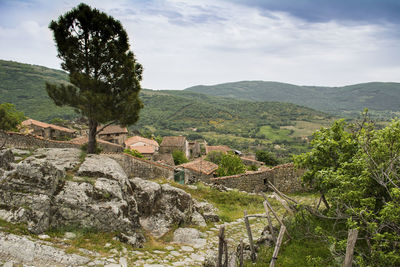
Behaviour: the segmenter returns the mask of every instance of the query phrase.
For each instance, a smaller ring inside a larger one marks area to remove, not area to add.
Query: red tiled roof
[[[166,136],[165,138],[164,136],[161,145],[162,146],[174,146],[179,147],[183,146],[186,140],[186,137],[184,136]]]
[[[158,145],[157,141],[150,139],[139,136],[134,136],[125,140],[125,145],[128,147],[133,144],[141,142],[154,146],[159,147],[159,143]]]
[[[122,127],[118,125],[110,125],[106,127],[99,133],[99,135],[108,134],[124,133],[128,133],[128,131],[126,127]],[[102,128],[104,126],[98,126],[97,129],[98,130]]]
[[[156,151],[155,150],[153,146],[134,146],[136,147],[131,148],[136,150],[142,154],[152,154]]]
[[[203,160],[204,159],[197,159],[197,160],[186,163],[179,165],[181,167],[185,168],[199,172],[203,173],[207,175],[211,174],[213,172],[218,169],[218,165],[215,164],[211,162]]]
[[[30,119],[23,121],[21,124],[25,126],[33,125],[44,128],[51,128],[56,130],[70,133],[74,133],[75,131],[68,128],[63,127],[51,124],[46,123],[31,119]]]
[[[206,154],[207,154],[212,151],[218,151],[225,152],[225,153],[229,151],[231,151],[231,150],[228,146],[222,145],[218,146],[206,146]]]

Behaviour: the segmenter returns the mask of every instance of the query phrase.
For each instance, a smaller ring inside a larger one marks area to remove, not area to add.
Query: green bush
[[[174,150],[172,154],[174,160],[174,164],[177,165],[184,164],[182,163],[187,163],[188,161],[188,160],[183,152],[179,150]]]
[[[0,104],[0,130],[5,130],[9,131],[13,130],[17,130],[17,126],[25,119],[25,117],[23,113],[17,110],[16,110],[14,105],[9,103],[2,103],[4,104]]]
[[[239,156],[235,155],[231,153],[223,154],[218,168],[216,171],[216,175],[220,177],[224,176],[228,176],[238,174],[245,173],[246,169],[246,167],[243,163]]]
[[[134,149],[124,149],[124,153],[131,155],[138,158],[143,158],[144,156],[138,151]]]

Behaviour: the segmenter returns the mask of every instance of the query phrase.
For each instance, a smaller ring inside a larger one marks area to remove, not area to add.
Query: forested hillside
[[[398,115],[400,111],[400,83],[391,83],[373,82],[340,87],[299,86],[295,85],[275,82],[255,81],[242,81],[240,82],[227,83],[209,86],[196,86],[188,88],[185,90],[216,96],[221,96],[254,101],[274,101],[292,103],[335,114],[351,116],[358,115],[363,109],[368,108],[371,114],[384,118],[388,118]]]
[[[130,128],[143,132],[159,135],[186,134],[191,138],[204,138],[211,144],[225,144],[237,149],[246,149],[250,146],[273,146],[278,144],[282,147],[304,147],[304,138],[308,136],[322,125],[329,123],[330,117],[324,113],[292,104],[273,102],[257,102],[211,96],[188,91],[166,91],[142,90],[141,97],[145,108],[141,111],[138,123]],[[67,82],[67,76],[65,72],[42,67],[6,61],[0,61],[0,71],[1,89],[0,102],[9,102],[13,104],[27,116],[39,120],[48,121],[54,118],[62,118],[67,119],[76,116],[72,109],[56,107],[46,94],[45,87],[45,82]]]
[[[25,115],[39,120],[43,120],[47,121],[54,117],[71,118],[76,115],[71,108],[58,108],[47,95],[45,88],[45,82],[57,83],[66,82],[68,78],[65,72],[34,65],[25,64],[9,61],[0,60],[0,103],[8,102],[14,104],[18,110],[24,111]]]

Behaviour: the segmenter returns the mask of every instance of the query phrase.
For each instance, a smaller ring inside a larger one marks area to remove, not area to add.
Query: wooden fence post
[[[262,195],[264,197],[266,205],[267,205],[269,209],[277,220],[281,226],[285,226],[284,225],[282,221],[275,212],[272,207],[268,200],[266,195],[263,192]],[[289,232],[286,231],[286,233],[289,239],[291,239],[291,237],[289,233]]]
[[[225,256],[224,267],[228,267],[228,259],[229,261],[228,255],[228,251],[227,240],[224,239],[224,252]]]
[[[276,239],[271,219],[269,212],[269,210],[265,201],[263,203],[267,218],[269,227],[270,233],[273,239],[273,241],[276,245]]]
[[[244,220],[246,227],[248,235],[249,242],[250,244],[251,254],[251,258],[253,262],[255,261],[256,257],[255,250],[254,246],[253,241],[251,230],[248,217],[247,216],[247,212],[248,211],[244,210]]]
[[[217,267],[222,267],[222,259],[224,247],[224,243],[225,227],[226,226],[222,225],[219,230],[219,239],[218,254],[218,258]]]
[[[243,239],[241,239],[240,242],[240,249],[239,262],[239,266],[242,267],[244,266],[243,263],[244,265],[243,260],[243,245],[244,247],[243,243]]]
[[[358,236],[358,229],[350,229],[348,233],[348,237],[347,244],[345,260],[343,266],[344,267],[350,267],[352,266],[354,251],[355,244]]]
[[[284,234],[286,230],[286,227],[283,225],[282,224],[280,230],[279,234],[275,247],[272,258],[270,263],[270,267],[274,267],[275,266],[275,262],[277,259],[277,258],[279,251],[283,238]]]

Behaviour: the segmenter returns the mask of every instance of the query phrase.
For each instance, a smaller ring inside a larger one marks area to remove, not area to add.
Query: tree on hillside
[[[138,96],[141,88],[139,83],[142,78],[142,66],[136,62],[134,55],[129,49],[128,37],[120,22],[100,11],[83,3],[50,23],[49,27],[53,32],[58,52],[58,57],[63,61],[61,67],[68,72],[71,85],[59,84],[61,85],[46,84],[46,89],[48,94],[58,106],[71,106],[79,113],[88,118],[89,132],[88,153],[94,153],[96,145],[96,134],[102,130],[97,128],[101,124],[108,125],[113,123],[125,126],[135,123],[138,119],[139,111],[143,106]]]
[[[25,119],[25,117],[23,113],[17,110],[16,110],[14,105],[9,103],[2,103],[4,104],[0,104],[0,130],[10,131],[15,130],[16,130],[18,125]]]

